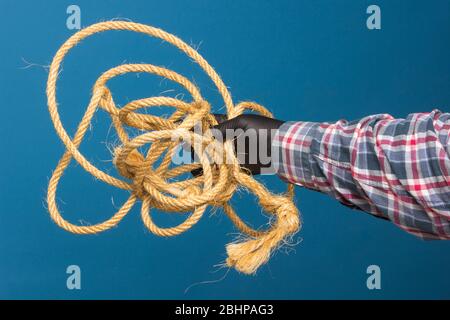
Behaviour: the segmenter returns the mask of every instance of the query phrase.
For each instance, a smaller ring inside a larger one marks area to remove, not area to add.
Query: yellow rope
[[[215,84],[225,103],[228,118],[233,118],[249,110],[268,116],[272,116],[264,107],[252,102],[245,102],[234,105],[230,93],[217,73],[197,51],[175,36],[160,29],[141,24],[122,21],[109,21],[92,25],[71,36],[59,49],[54,57],[50,68],[47,85],[48,109],[56,131],[67,149],[55,169],[49,183],[47,199],[50,216],[61,227],[68,231],[79,234],[90,234],[102,232],[116,226],[131,209],[138,199],[142,200],[141,215],[145,226],[153,233],[160,236],[174,236],[186,231],[199,221],[208,205],[223,207],[225,212],[241,232],[247,234],[247,239],[227,245],[227,265],[247,274],[254,273],[260,265],[268,261],[271,252],[300,227],[298,210],[293,203],[293,186],[288,184],[288,193],[283,195],[272,194],[260,183],[241,169],[235,156],[231,142],[221,144],[214,140],[208,128],[217,123],[210,111],[210,104],[203,99],[197,87],[186,78],[173,71],[149,64],[124,64],[106,71],[97,80],[93,88],[91,99],[74,135],[71,139],[60,119],[56,97],[56,85],[61,63],[68,51],[85,38],[93,34],[109,30],[127,30],[146,34],[163,40],[175,46],[199,64]],[[70,223],[61,216],[55,200],[58,183],[73,157],[87,172],[110,185],[130,191],[130,197],[111,218],[95,225],[81,226]],[[173,98],[161,96],[132,101],[122,108],[117,108],[106,84],[112,78],[129,72],[143,72],[155,74],[179,83],[191,94],[193,101],[189,103]],[[121,142],[121,147],[115,150],[114,163],[124,180],[116,178],[102,171],[89,162],[78,149],[98,107],[108,112]],[[254,230],[242,221],[228,202],[238,186],[245,187],[256,195],[263,209],[274,216],[274,221],[268,231]],[[151,218],[150,211],[151,207],[167,212],[193,212],[180,225],[168,228],[157,227]],[[170,169],[172,155],[181,141],[189,141],[200,160],[200,164],[186,164]],[[177,110],[168,118],[138,113],[138,109],[162,105],[173,107]],[[172,182],[173,178],[201,167],[204,175],[183,181]],[[145,133],[131,139],[125,130],[125,126],[142,129]],[[192,129],[199,121],[205,129],[201,135],[195,133]],[[137,150],[147,144],[151,144],[145,156]],[[204,144],[213,144],[214,148],[204,148]],[[156,165],[157,159],[163,159]]]

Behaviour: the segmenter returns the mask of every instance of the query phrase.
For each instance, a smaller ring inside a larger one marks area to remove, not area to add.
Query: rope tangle
[[[174,236],[186,231],[199,221],[208,206],[222,207],[226,214],[241,232],[248,236],[241,242],[230,243],[226,247],[227,255],[226,264],[246,274],[252,274],[269,259],[272,252],[300,228],[299,212],[293,202],[293,186],[289,184],[287,193],[280,195],[272,194],[260,183],[241,169],[233,150],[232,142],[218,143],[208,129],[217,123],[210,111],[210,104],[203,99],[198,88],[186,78],[176,72],[150,64],[123,64],[104,72],[97,80],[93,88],[91,99],[72,139],[64,128],[59,115],[56,97],[56,84],[61,64],[66,54],[82,40],[96,33],[112,30],[128,30],[159,38],[175,46],[196,62],[213,81],[224,101],[228,118],[233,118],[248,110],[272,117],[264,107],[253,102],[244,102],[234,105],[229,92],[219,75],[197,51],[175,36],[160,29],[137,23],[121,21],[109,21],[92,25],[72,35],[59,49],[53,59],[49,72],[47,87],[48,109],[56,131],[67,149],[55,169],[49,182],[47,198],[50,216],[57,225],[70,232],[78,234],[92,234],[105,231],[117,225],[131,209],[138,200],[142,200],[141,215],[144,225],[153,233],[160,236]],[[92,176],[113,186],[130,191],[130,196],[116,213],[106,221],[94,225],[82,226],[73,224],[63,218],[58,209],[55,199],[58,183],[73,157]],[[122,74],[140,72],[154,74],[178,83],[192,95],[192,102],[161,96],[135,100],[120,108],[115,105],[112,95],[106,85],[109,80]],[[122,145],[115,150],[113,163],[124,180],[111,176],[90,163],[78,149],[98,108],[108,112]],[[228,202],[240,185],[255,194],[262,208],[273,216],[273,222],[268,230],[256,230],[247,225],[236,213]],[[150,214],[151,207],[169,213],[190,213],[184,222],[174,227],[164,228],[158,227],[153,221]],[[176,148],[183,141],[190,143],[200,163],[185,164],[171,168],[171,160]],[[176,109],[169,118],[139,113],[139,109],[165,105]],[[204,173],[200,176],[180,181],[172,179],[201,167]],[[126,126],[143,130],[142,134],[131,138],[126,131]],[[201,123],[203,130],[201,136],[192,130],[197,123]],[[150,146],[144,155],[138,149],[146,144]],[[206,144],[215,146],[212,148],[203,148]]]

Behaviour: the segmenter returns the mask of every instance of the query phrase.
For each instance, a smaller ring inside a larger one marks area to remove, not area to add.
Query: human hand
[[[233,140],[235,151],[241,166],[249,170],[252,175],[260,174],[266,168],[268,173],[270,168],[272,163],[272,142],[277,130],[284,122],[276,119],[254,114],[243,114],[231,119],[227,120],[225,115],[215,113],[215,117],[219,124],[212,128],[214,136],[222,141]]]

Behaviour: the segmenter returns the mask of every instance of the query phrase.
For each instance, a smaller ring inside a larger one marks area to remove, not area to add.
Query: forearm
[[[449,148],[450,115],[436,111],[426,114],[414,114],[406,119],[394,119],[388,115],[375,115],[353,122],[340,121],[335,124],[303,122],[288,122],[281,126],[274,140],[274,145],[278,151],[273,154],[273,162],[281,176],[289,181],[311,189],[326,193],[347,205],[390,220],[405,230],[419,236],[427,238],[450,238],[450,198],[449,173],[450,169]]]

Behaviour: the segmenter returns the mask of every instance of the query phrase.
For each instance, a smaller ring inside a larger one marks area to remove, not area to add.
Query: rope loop
[[[289,186],[287,194],[274,195],[260,183],[241,169],[230,142],[218,143],[209,129],[217,123],[211,111],[210,103],[203,99],[198,88],[185,77],[169,69],[149,64],[125,64],[109,69],[98,78],[93,88],[91,99],[73,137],[69,136],[60,119],[56,97],[56,84],[63,59],[70,50],[84,39],[96,33],[112,30],[127,30],[141,33],[161,39],[175,46],[196,62],[212,80],[222,97],[227,110],[227,118],[233,118],[249,110],[272,118],[271,113],[262,106],[253,102],[244,102],[234,105],[229,91],[217,73],[199,53],[176,36],[154,27],[126,21],[108,21],[92,25],[74,34],[59,48],[52,61],[47,82],[47,95],[49,112],[56,131],[66,149],[49,182],[47,198],[49,213],[54,222],[65,230],[79,234],[92,234],[105,231],[117,225],[131,209],[139,198],[142,202],[141,215],[144,225],[153,233],[160,236],[175,236],[188,230],[199,221],[208,206],[222,207],[225,213],[242,233],[246,234],[248,239],[227,245],[227,265],[247,274],[252,274],[267,261],[274,250],[300,229],[299,213],[293,202],[293,188]],[[130,197],[110,219],[94,225],[82,226],[73,224],[63,218],[56,203],[56,193],[61,177],[73,158],[89,173],[105,183],[130,191]],[[121,108],[117,107],[107,86],[108,80],[127,73],[150,73],[178,83],[192,95],[192,102],[164,96],[156,96],[131,101]],[[110,117],[121,143],[114,151],[113,163],[123,179],[114,177],[92,165],[78,149],[95,113],[99,109],[106,111]],[[264,231],[252,229],[237,215],[229,202],[238,187],[244,187],[256,195],[262,208],[275,217],[271,227]],[[153,221],[151,215],[152,208],[169,213],[187,214],[186,219],[179,225],[167,228],[158,227]],[[197,156],[198,163],[183,164],[173,167],[173,158],[181,143],[188,143]],[[174,107],[175,111],[168,117],[140,113],[139,110],[158,106]],[[203,175],[194,178],[189,172],[201,168]],[[132,137],[128,134],[128,128],[138,129],[139,135]],[[200,124],[202,129],[200,135],[194,128]]]

